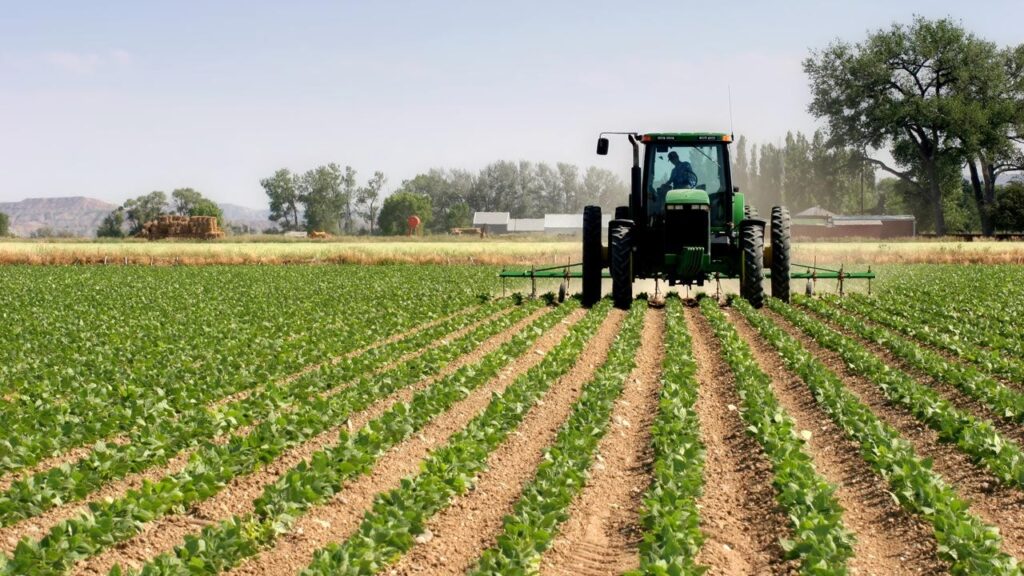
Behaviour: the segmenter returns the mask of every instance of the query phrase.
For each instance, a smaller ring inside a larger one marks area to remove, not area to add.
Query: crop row
[[[329,499],[347,482],[370,471],[377,460],[389,449],[423,428],[426,424],[494,376],[514,357],[522,353],[540,335],[578,306],[577,301],[573,300],[516,336],[513,341],[485,356],[476,365],[466,366],[428,388],[415,394],[408,403],[399,403],[352,435],[342,430],[338,443],[315,454],[284,474],[255,501],[254,512],[246,517],[233,517],[206,528],[198,537],[189,536],[173,553],[160,555],[141,569],[141,574],[213,574],[233,566],[271,543],[312,507]],[[574,327],[575,332],[580,333],[594,322],[586,321],[584,328]]]
[[[645,495],[641,518],[645,535],[639,546],[640,568],[636,573],[657,576],[700,574],[705,570],[695,564],[695,559],[704,542],[704,535],[701,530],[697,501],[702,494],[705,450],[699,435],[699,420],[695,410],[698,389],[697,366],[693,356],[691,341],[679,298],[670,298],[666,303],[666,328],[662,386],[658,411],[651,430],[653,454],[652,483]]]
[[[646,305],[644,300],[635,300],[610,349],[607,358],[584,388],[553,442],[546,450],[534,477],[524,488],[511,514],[505,517],[496,545],[483,552],[476,566],[468,572],[474,576],[536,573],[542,553],[550,547],[559,529],[559,525],[568,518],[567,509],[574,498],[583,488],[599,442],[607,431],[614,404],[635,365]]]
[[[1024,286],[1020,266],[988,266],[981,268],[957,266],[931,266],[920,268],[912,267],[897,276],[887,280],[885,287],[874,300],[876,305],[899,316],[907,313],[911,319],[916,318],[935,331],[949,335],[959,340],[1007,352],[1017,357],[1024,355],[1024,337],[1007,318],[1017,318],[1024,314]]]
[[[510,301],[502,300],[461,315],[398,341],[377,346],[363,353],[320,368],[291,382],[269,385],[244,398],[223,406],[199,408],[172,420],[148,422],[130,434],[126,444],[99,446],[82,459],[72,464],[52,468],[15,482],[0,495],[0,525],[7,526],[22,519],[38,515],[54,506],[82,499],[109,482],[166,462],[182,451],[207,443],[233,430],[253,425],[282,412],[301,410],[315,401],[316,396],[375,371],[403,355],[429,345],[465,323],[480,320],[507,306]],[[528,306],[511,316],[513,321],[528,312]],[[480,334],[486,336],[496,327],[492,326]]]
[[[742,339],[713,299],[705,298],[701,300],[701,309],[721,343],[724,357],[734,375],[742,406],[738,407],[741,417],[747,425],[747,432],[757,440],[771,464],[773,471],[772,482],[776,489],[776,499],[792,520],[793,541],[783,541],[783,547],[791,558],[799,558],[803,574],[847,574],[847,560],[853,555],[853,538],[842,522],[842,509],[834,497],[835,488],[816,473],[811,458],[804,449],[805,442],[795,429],[795,423],[779,403],[771,388],[771,377],[761,370],[749,347]]]
[[[905,408],[918,419],[937,432],[942,440],[956,443],[959,449],[989,470],[997,478],[1006,484],[1018,487],[1024,486],[1024,456],[1019,445],[1000,434],[990,421],[978,419],[954,406],[932,389],[917,382],[907,374],[886,364],[857,341],[830,328],[796,309],[771,301],[772,309],[777,311],[823,346],[837,353],[853,371],[873,382],[891,402]]]
[[[44,568],[60,571],[78,559],[95,554],[101,549],[136,534],[143,524],[170,512],[184,509],[217,493],[234,477],[250,473],[289,449],[342,422],[352,413],[364,409],[385,396],[439,371],[457,357],[479,346],[488,334],[510,327],[515,316],[509,315],[498,319],[458,340],[428,351],[414,361],[400,365],[384,374],[367,377],[331,396],[315,399],[301,410],[280,414],[257,425],[246,435],[235,435],[224,445],[209,445],[192,457],[184,471],[146,484],[115,501],[91,504],[90,514],[60,523],[38,542],[21,541],[6,567],[8,573],[20,573],[29,569],[44,572]],[[498,349],[503,354],[514,354],[527,345],[523,338],[515,338]],[[553,321],[551,314],[546,314],[534,323],[545,326]]]
[[[841,379],[795,339],[764,316],[742,301],[734,301],[735,306],[768,343],[775,348],[788,368],[800,377],[810,389],[816,402],[845,435],[859,445],[862,458],[888,483],[893,497],[907,510],[922,517],[932,525],[939,546],[938,555],[949,563],[952,572],[959,575],[980,574],[1019,575],[1015,559],[1000,550],[1001,539],[996,529],[983,523],[969,512],[967,503],[917,456],[909,443],[894,429],[880,420],[874,413],[843,385]],[[796,314],[784,304],[773,299],[769,303],[771,308],[789,318],[797,318]]]
[[[293,286],[301,273],[254,268],[217,274],[134,270],[129,282],[108,278],[105,274],[74,269],[63,271],[18,269],[8,274],[12,280],[52,280],[55,286],[34,292],[46,307],[19,290],[1,295],[5,318],[13,329],[2,337],[6,363],[0,363],[0,379],[7,402],[0,403],[0,429],[5,430],[0,447],[0,472],[17,470],[61,451],[127,432],[142,422],[170,418],[225,396],[283,377],[308,365],[338,355],[467,305],[470,299],[423,293],[422,308],[412,299],[382,318],[374,300],[364,294],[388,289],[380,280],[392,275],[392,285],[406,285],[401,271],[381,271],[379,280],[367,279],[367,285],[337,281],[369,272],[328,273],[330,293],[309,294],[310,288]],[[329,332],[318,329],[327,314],[339,314],[345,321]],[[319,307],[315,308],[280,297],[283,293],[309,297]],[[337,306],[326,306],[327,298],[350,301],[342,312]],[[301,331],[294,330],[296,320],[308,325]],[[411,287],[411,295],[426,291]]]
[[[934,327],[934,312],[912,312],[908,309],[896,310],[878,308],[876,301],[857,296],[838,302],[843,309],[851,311],[872,321],[896,330],[905,335],[944,350],[948,351],[977,365],[988,372],[1024,383],[1024,364],[1019,359],[1020,355],[1008,356],[998,351],[980,346],[962,335],[963,325],[952,324],[939,328]],[[979,321],[972,318],[971,323]]]
[[[816,300],[801,298],[797,302],[837,325],[885,348],[916,369],[940,381],[951,384],[969,396],[985,404],[999,417],[1019,422],[1024,421],[1024,394],[1006,386],[988,375],[968,365],[950,361],[940,354],[918,345],[887,330],[842,313],[835,303],[831,306]]]

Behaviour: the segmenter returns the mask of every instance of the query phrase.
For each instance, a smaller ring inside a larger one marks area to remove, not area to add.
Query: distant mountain
[[[58,233],[69,233],[76,236],[86,237],[95,236],[95,232],[105,216],[118,206],[97,199],[82,197],[64,197],[62,198],[31,198],[16,202],[0,203],[0,212],[6,213],[10,218],[10,230],[18,236],[28,236],[33,232],[41,228],[48,228]]]
[[[223,213],[225,225],[243,225],[248,226],[254,231],[259,232],[263,230],[274,226],[274,223],[269,220],[270,213],[269,209],[257,209],[244,206],[227,203],[218,203]]]

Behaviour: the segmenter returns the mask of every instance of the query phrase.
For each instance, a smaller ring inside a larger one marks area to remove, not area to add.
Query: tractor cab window
[[[657,144],[653,154],[648,154],[648,193],[650,197],[650,211],[651,215],[664,213],[665,194],[674,189],[701,189],[713,195],[726,191],[722,144],[715,143],[702,145],[686,144]]]

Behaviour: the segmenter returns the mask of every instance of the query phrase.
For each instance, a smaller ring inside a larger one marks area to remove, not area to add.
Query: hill
[[[115,205],[92,198],[80,197],[64,197],[60,198],[31,198],[16,202],[0,203],[0,212],[6,213],[10,218],[10,231],[18,236],[28,236],[33,232],[41,228],[49,228],[56,232],[65,232],[77,236],[94,236],[97,228],[105,216],[115,209]]]
[[[218,203],[222,210],[226,226],[235,225],[243,225],[248,226],[255,231],[261,231],[275,225],[269,219],[270,211],[267,209],[256,209],[244,206],[227,203]]]

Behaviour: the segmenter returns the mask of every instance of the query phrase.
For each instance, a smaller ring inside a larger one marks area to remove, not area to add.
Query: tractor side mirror
[[[609,146],[609,142],[608,138],[604,137],[599,137],[597,144],[597,155],[607,155]]]
[[[733,186],[732,192],[734,193],[738,193],[740,190],[741,189],[737,186]]]

